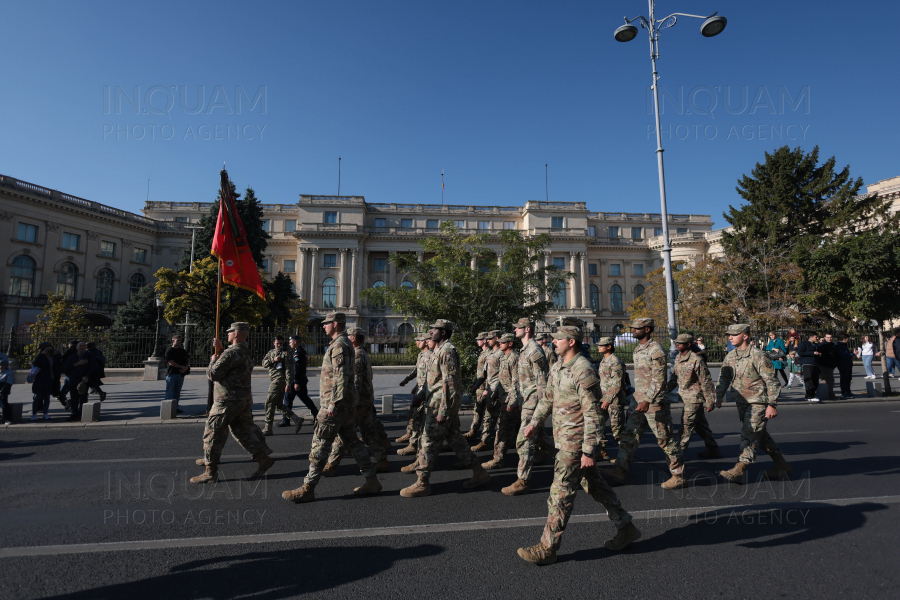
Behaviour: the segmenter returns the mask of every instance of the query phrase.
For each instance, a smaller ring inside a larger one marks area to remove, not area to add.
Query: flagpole
[[[441,195],[442,201],[442,207],[444,204],[444,173],[442,169],[442,175],[441,173],[442,181],[442,197]]]
[[[219,339],[220,331],[220,302],[221,296],[222,274],[222,270],[221,259],[218,262],[217,294],[215,328],[215,335],[216,339]],[[220,352],[217,345],[214,353],[218,356]]]

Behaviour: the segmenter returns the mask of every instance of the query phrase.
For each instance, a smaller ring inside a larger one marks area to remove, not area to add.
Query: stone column
[[[418,252],[418,261],[420,264],[425,262],[424,261],[424,253],[425,252],[422,251]],[[417,289],[420,290],[422,289],[422,285],[421,281],[417,281]]]
[[[306,270],[307,266],[307,262],[306,258],[308,253],[308,249],[298,247],[297,254],[297,263],[296,274],[297,282],[296,286],[298,296],[302,299],[307,299],[306,283],[307,275]]]
[[[350,308],[355,309],[358,307],[359,301],[358,272],[358,249],[351,249],[351,262],[350,283],[351,287],[350,294]]]
[[[581,270],[580,274],[581,280],[581,296],[582,308],[588,309],[590,307],[588,294],[589,286],[587,271],[587,253],[585,252],[580,253],[581,259]]]
[[[311,254],[311,261],[309,295],[309,305],[311,309],[319,305],[318,299],[316,296],[318,288],[318,249],[313,247]]]
[[[569,308],[578,308],[577,291],[577,273],[575,265],[577,252],[570,252],[569,271],[575,276],[570,280],[571,294],[569,301]]]
[[[478,260],[476,256],[472,256],[471,262],[470,266],[473,271],[478,269]]]
[[[338,287],[337,307],[344,307],[348,305],[346,278],[346,249],[339,249],[339,264]]]
[[[497,257],[498,255],[498,263],[497,261],[498,266],[498,270],[502,271],[503,267],[503,254],[498,252]]]
[[[542,255],[541,263],[543,267],[548,268],[550,267],[552,263],[550,253],[545,250]],[[549,281],[549,273],[545,270],[545,285],[547,285]],[[542,294],[542,300],[548,301],[552,300],[552,294],[551,297],[546,297]]]
[[[389,277],[387,283],[389,287],[396,287],[396,268],[395,264],[393,260],[395,252],[388,252],[389,273]]]

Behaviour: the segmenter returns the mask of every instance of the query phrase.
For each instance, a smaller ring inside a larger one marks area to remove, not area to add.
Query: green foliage
[[[61,332],[87,328],[89,322],[86,316],[86,309],[69,298],[63,293],[47,292],[48,302],[38,316],[36,322],[30,326],[29,330],[32,343],[25,347],[25,356],[34,357],[39,344],[51,335]]]
[[[133,293],[126,304],[119,307],[111,329],[116,330],[123,330],[127,328],[154,328],[158,319],[158,310],[155,303],[156,293],[155,287],[151,285],[146,285],[137,292]]]
[[[278,272],[271,281],[263,280],[263,285],[266,296],[266,303],[269,309],[268,314],[263,318],[262,325],[266,327],[281,326],[286,326],[291,323],[293,311],[298,308],[295,303],[299,298],[293,289],[292,280],[282,272]],[[305,330],[305,322],[303,325]]]

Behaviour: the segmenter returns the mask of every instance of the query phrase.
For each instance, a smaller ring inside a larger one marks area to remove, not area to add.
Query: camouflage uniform
[[[214,382],[214,403],[208,415],[203,438],[204,446],[204,458],[207,466],[217,468],[229,429],[236,441],[248,452],[256,457],[262,452],[268,449],[261,431],[253,421],[252,408],[251,376],[253,365],[248,345],[244,343],[230,345],[217,359],[212,359],[207,371],[207,377]]]
[[[500,385],[496,411],[497,417],[497,432],[494,447],[493,459],[495,463],[500,463],[510,445],[515,443],[517,431],[520,429],[522,401],[518,386],[519,360],[519,353],[512,348],[507,354],[501,351],[502,355],[498,377]],[[512,334],[505,334],[500,338],[504,342],[513,342],[517,338]]]
[[[552,412],[555,442],[558,449],[555,462],[554,477],[548,501],[548,517],[540,543],[545,547],[559,550],[561,538],[573,509],[578,484],[606,509],[609,519],[620,530],[631,522],[632,516],[623,509],[615,493],[600,475],[596,467],[581,469],[581,455],[593,457],[597,448],[599,430],[601,422],[598,412],[599,381],[589,361],[581,355],[577,355],[565,364],[560,361],[551,369],[545,392],[530,422],[533,427],[539,427]],[[554,336],[581,338],[581,328],[564,326]]]
[[[501,364],[505,354],[498,349],[491,349],[485,360],[483,371],[479,373],[479,379],[484,379],[483,389],[489,393],[486,399],[486,411],[484,423],[482,427],[482,441],[488,445],[494,437],[501,405],[499,397],[502,393],[502,386],[499,379]]]
[[[409,444],[417,447],[421,439],[425,416],[425,402],[411,408],[406,430],[409,435]],[[418,390],[424,389],[427,370],[431,359],[434,353],[430,349],[425,348],[418,354],[416,362],[416,368],[408,379],[412,378],[416,378],[416,385],[412,392],[414,396]]]
[[[475,388],[474,395],[475,407],[471,430],[475,432],[473,435],[481,439],[480,434],[484,419],[486,407],[486,401],[482,394],[486,386],[483,383]],[[485,344],[478,356],[476,370],[477,376],[484,372],[485,363],[490,352],[492,352],[491,348]]]
[[[553,440],[546,433],[543,421],[539,426],[535,437],[530,439],[524,436],[524,431],[530,422],[535,411],[545,392],[549,368],[543,351],[532,338],[523,348],[518,357],[518,384],[522,399],[521,424],[516,440],[516,447],[519,458],[517,473],[518,478],[526,482],[530,480],[535,453],[538,448],[545,452],[553,454]]]
[[[365,349],[362,346],[355,348],[355,387],[358,399],[355,411],[355,422],[360,431],[363,443],[369,448],[372,462],[377,463],[385,458],[385,451],[382,439],[376,423],[374,404],[374,396],[373,377],[370,359]],[[335,466],[339,464],[344,445],[343,440],[338,438],[333,445],[327,462]]]
[[[676,357],[673,369],[673,380],[670,384],[672,389],[676,381],[684,404],[680,445],[683,453],[689,443],[692,434],[695,430],[703,440],[708,450],[718,450],[718,446],[713,436],[705,414],[707,409],[714,407],[715,397],[715,391],[708,368],[701,358],[693,352],[689,352],[686,356],[680,354]]]
[[[601,403],[609,402],[607,409],[599,409],[605,421],[609,422],[613,437],[618,445],[623,435],[626,423],[626,407],[628,403],[624,381],[625,365],[614,353],[604,357],[598,368],[598,374],[601,380],[602,398]],[[604,426],[604,430],[600,436],[600,444],[605,450],[607,441]]]
[[[274,420],[276,409],[284,415],[289,417],[292,411],[283,404],[286,386],[293,386],[293,370],[292,366],[293,360],[292,354],[287,348],[278,349],[274,348],[267,353],[261,365],[269,370],[270,383],[265,403],[265,422],[270,425]],[[282,359],[276,362],[277,356]]]

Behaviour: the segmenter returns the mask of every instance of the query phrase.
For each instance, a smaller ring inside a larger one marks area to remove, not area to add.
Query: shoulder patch
[[[579,376],[578,382],[585,390],[589,390],[599,384],[600,380],[596,374],[594,373],[592,369],[585,369]]]

